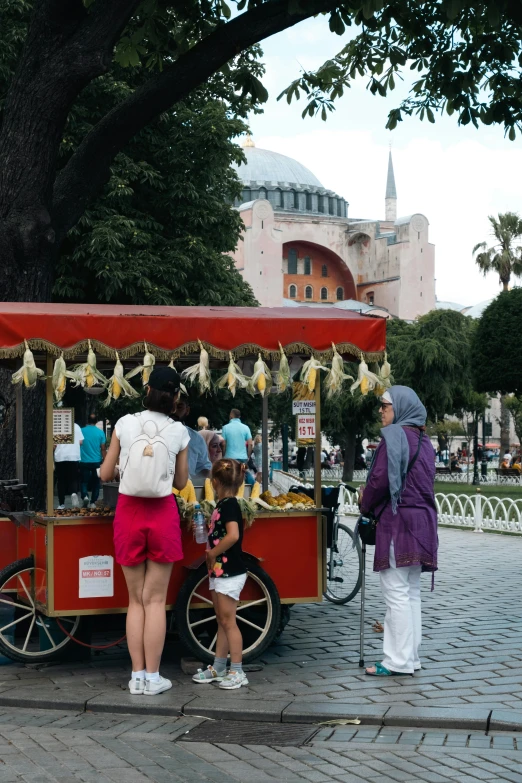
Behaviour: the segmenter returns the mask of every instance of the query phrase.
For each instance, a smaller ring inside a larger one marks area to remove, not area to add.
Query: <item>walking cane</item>
[[[366,544],[362,542],[362,561],[361,584],[361,602],[360,625],[360,654],[359,667],[365,667],[364,656],[364,623],[365,601],[365,572],[366,550]]]

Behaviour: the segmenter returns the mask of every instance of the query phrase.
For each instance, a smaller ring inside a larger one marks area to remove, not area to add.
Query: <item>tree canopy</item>
[[[56,263],[68,234],[79,222],[90,204],[111,178],[116,159],[133,138],[214,78],[230,87],[237,99],[266,100],[267,93],[253,58],[240,58],[260,41],[318,14],[326,14],[333,35],[341,35],[350,27],[350,41],[314,73],[304,72],[287,91],[288,100],[306,93],[305,113],[326,112],[356,79],[364,78],[373,94],[387,95],[404,72],[413,69],[417,77],[407,98],[399,100],[388,121],[390,129],[406,115],[416,113],[432,122],[437,112],[455,113],[459,123],[501,123],[512,138],[522,119],[520,37],[522,6],[509,0],[426,0],[412,4],[407,0],[238,0],[230,5],[226,0],[188,0],[177,4],[163,0],[0,0],[2,27],[0,74],[4,80],[0,93],[0,252],[6,283],[0,296],[6,299],[49,299]],[[120,68],[133,69],[140,76],[127,91],[109,96],[103,114],[85,126],[84,133],[65,161],[59,154],[72,110],[84,90],[102,76],[116,77]]]
[[[486,392],[514,393],[518,395],[522,393],[522,344],[518,336],[522,333],[522,288],[516,288],[512,290],[500,293],[484,311],[478,323],[473,342],[473,367],[476,390]]]
[[[522,248],[517,243],[522,239],[522,220],[518,214],[511,212],[499,214],[498,219],[493,216],[488,216],[495,242],[489,249],[486,242],[478,243],[473,250],[476,263],[485,276],[490,271],[496,271],[503,286],[503,290],[507,290],[512,276],[522,276]]]

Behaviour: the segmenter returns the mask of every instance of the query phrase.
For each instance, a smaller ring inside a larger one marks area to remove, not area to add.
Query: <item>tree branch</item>
[[[56,178],[53,201],[53,221],[60,239],[72,228],[83,213],[88,203],[101,189],[110,176],[110,164],[128,141],[156,117],[184,98],[233,58],[251,46],[314,15],[334,9],[339,4],[333,0],[311,0],[301,12],[289,12],[289,0],[271,0],[219,27],[161,73],[152,78],[127,99],[112,110],[90,131],[69,161]]]

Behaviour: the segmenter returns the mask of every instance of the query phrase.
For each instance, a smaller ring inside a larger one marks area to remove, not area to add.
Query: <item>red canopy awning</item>
[[[227,358],[229,350],[239,357],[262,352],[265,358],[278,358],[280,342],[288,353],[316,354],[328,358],[332,355],[332,341],[341,353],[359,358],[363,354],[368,361],[380,360],[385,349],[386,319],[331,308],[166,307],[71,304],[0,303],[0,360],[23,355],[25,339],[34,353],[45,351],[57,356],[63,350],[66,358],[73,358],[86,350],[88,339],[99,354],[112,357],[117,349],[123,359],[142,352],[146,341],[151,352],[162,359],[199,352],[199,339],[215,358]]]

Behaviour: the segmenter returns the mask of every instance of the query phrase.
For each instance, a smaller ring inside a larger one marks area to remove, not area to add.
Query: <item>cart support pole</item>
[[[20,483],[24,483],[24,460],[23,437],[23,384],[19,383],[16,387],[15,404],[16,440],[16,477]]]
[[[267,492],[269,485],[269,457],[268,459],[269,449],[268,422],[268,393],[262,396],[262,488],[263,492]]]
[[[46,360],[46,459],[47,493],[46,514],[52,517],[54,509],[54,467],[53,444],[53,388],[52,383],[53,365],[52,356],[47,353]]]
[[[315,424],[315,446],[314,469],[315,504],[317,508],[321,508],[322,504],[321,473],[321,402],[320,391],[321,387],[320,372],[317,371],[315,390],[315,401],[316,405]]]

